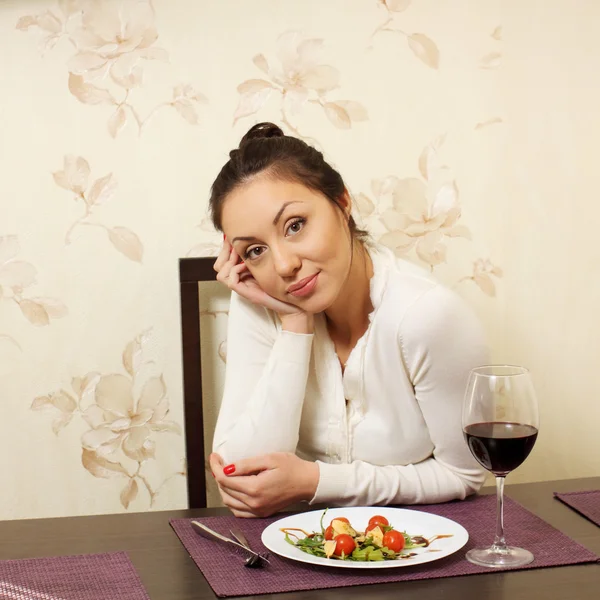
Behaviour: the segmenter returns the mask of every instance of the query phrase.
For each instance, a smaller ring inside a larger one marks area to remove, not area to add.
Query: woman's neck
[[[325,311],[328,330],[332,338],[336,337],[341,343],[354,345],[367,329],[368,325],[368,316],[373,309],[370,294],[370,280],[373,275],[373,267],[371,258],[363,243],[354,243],[352,261],[347,279],[337,298],[330,308]]]

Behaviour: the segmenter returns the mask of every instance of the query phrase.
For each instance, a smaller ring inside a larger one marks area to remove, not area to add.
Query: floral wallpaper
[[[108,239],[115,249],[131,260],[141,264],[143,256],[143,244],[135,233],[127,228],[118,226],[110,227],[91,219],[94,208],[109,200],[116,190],[117,184],[112,173],[106,175],[97,179],[88,187],[90,172],[90,167],[87,161],[81,157],[65,156],[63,170],[52,173],[56,184],[74,195],[73,199],[83,206],[84,214],[69,227],[65,235],[65,244],[70,244],[72,240],[72,234],[77,227],[84,226],[100,228],[106,232]]]
[[[198,105],[207,99],[188,84],[178,84],[173,87],[171,97],[153,107],[144,117],[135,106],[135,90],[143,87],[145,62],[155,60],[168,61],[168,51],[155,45],[159,36],[155,23],[155,11],[151,1],[113,1],[68,0],[60,2],[42,13],[24,15],[18,21],[16,27],[22,31],[37,29],[43,32],[42,52],[51,51],[64,37],[73,47],[75,52],[67,62],[69,92],[84,105],[110,105],[110,116],[106,124],[109,134],[115,139],[130,119],[134,122],[139,135],[158,111],[168,107],[175,109],[190,124],[198,124]]]
[[[81,464],[92,476],[100,478],[121,478],[126,482],[120,493],[120,501],[125,510],[137,496],[140,485],[147,491],[149,506],[153,505],[155,498],[166,481],[177,475],[185,476],[185,467],[168,475],[159,487],[153,488],[143,472],[147,461],[155,459],[156,447],[154,436],[163,433],[182,434],[181,427],[178,423],[166,419],[169,412],[169,402],[166,385],[162,376],[151,375],[147,368],[149,364],[143,354],[143,348],[151,332],[143,332],[127,344],[122,355],[123,373],[100,374],[94,371],[72,378],[68,389],[63,388],[35,398],[31,406],[31,410],[53,409],[52,431],[57,435],[74,417],[83,419],[90,428],[81,435]]]
[[[68,309],[58,298],[29,296],[26,289],[36,283],[37,271],[34,265],[27,261],[19,259],[20,246],[17,235],[0,236],[0,300],[6,303],[16,303],[23,316],[34,326],[45,326],[50,324],[51,319],[57,319],[68,315]],[[20,348],[18,342],[10,336],[5,334],[3,338],[12,342],[16,347]]]
[[[276,57],[271,59],[271,65],[263,54],[258,54],[251,59],[256,68],[266,75],[268,79],[247,79],[236,88],[240,96],[239,104],[234,115],[234,124],[243,117],[253,115],[261,109],[272,94],[278,94],[281,108],[280,119],[292,135],[304,137],[298,129],[289,121],[293,116],[301,112],[306,104],[312,104],[323,109],[326,116],[333,125],[341,129],[349,129],[353,123],[368,120],[367,112],[364,106],[352,100],[330,100],[326,95],[339,87],[340,73],[334,66],[319,63],[323,39],[307,39],[299,31],[288,31],[278,37]],[[309,138],[308,142],[315,141]]]
[[[13,491],[0,502],[0,517],[14,518],[183,507],[186,503],[177,260],[184,256],[216,256],[221,243],[208,218],[207,201],[211,181],[247,129],[258,121],[269,120],[320,149],[341,172],[354,200],[354,215],[379,243],[428,269],[465,298],[481,316],[498,358],[535,362],[535,353],[520,355],[528,345],[509,337],[505,319],[530,306],[518,292],[530,278],[520,257],[533,255],[534,241],[525,247],[515,243],[527,220],[509,217],[536,209],[520,202],[540,186],[542,168],[517,178],[508,167],[506,147],[528,148],[518,91],[537,72],[519,57],[528,56],[527,15],[540,19],[540,32],[552,31],[569,10],[541,14],[514,1],[502,9],[497,1],[438,3],[431,0],[319,0],[248,3],[240,0],[171,3],[164,0],[13,0],[0,5],[0,51],[19,58],[4,65],[0,80],[7,93],[0,106],[5,149],[0,149],[5,174],[0,179],[0,390],[10,415],[0,422],[0,436],[7,449],[0,453],[7,488]],[[207,448],[218,409],[226,355],[227,297],[214,304],[204,297],[199,308],[205,337],[203,351],[210,353],[207,389]],[[552,44],[557,37],[537,32],[540,44]],[[219,501],[215,489],[209,489],[211,504]]]

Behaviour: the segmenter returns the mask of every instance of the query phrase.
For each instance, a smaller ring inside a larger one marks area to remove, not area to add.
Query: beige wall
[[[514,475],[513,480],[564,478],[600,474],[600,402],[600,382],[596,376],[600,365],[600,250],[596,230],[600,217],[600,173],[596,143],[600,128],[600,89],[597,76],[600,59],[600,47],[597,36],[600,6],[591,0],[574,2],[529,2],[527,11],[513,11],[511,31],[507,30],[505,43],[507,134],[507,178],[504,226],[505,253],[504,310],[504,339],[497,356],[529,365],[535,378],[541,409],[541,432],[534,456]]]
[[[496,359],[529,365],[536,380],[543,426],[533,455],[511,480],[531,480],[600,474],[598,381],[595,376],[600,328],[594,312],[600,301],[600,255],[594,235],[600,212],[595,196],[600,183],[595,150],[600,131],[598,74],[600,45],[594,26],[600,18],[600,6],[592,0],[539,2],[388,0],[389,12],[380,0],[180,1],[6,0],[0,4],[0,290],[0,468],[3,478],[0,519],[185,506],[184,455],[177,275],[177,257],[213,253],[220,238],[206,224],[206,191],[229,151],[252,123],[273,119],[322,148],[346,178],[362,220],[382,242],[427,266],[475,307],[488,331]],[[225,314],[202,316],[216,323],[213,349],[222,348]],[[215,358],[211,368],[221,378],[223,360]],[[289,67],[287,79],[278,70],[282,60]],[[290,68],[299,75],[292,86]]]

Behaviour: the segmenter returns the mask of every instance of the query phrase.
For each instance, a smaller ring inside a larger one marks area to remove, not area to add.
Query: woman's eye
[[[244,254],[244,258],[246,259],[250,259],[257,258],[263,253],[263,248],[261,247],[252,247],[247,250]]]
[[[288,227],[286,233],[288,235],[292,235],[297,233],[302,230],[303,227],[305,223],[305,219],[301,218],[294,220]]]

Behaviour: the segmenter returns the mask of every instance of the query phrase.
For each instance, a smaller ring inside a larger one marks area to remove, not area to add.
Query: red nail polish
[[[223,238],[223,240],[226,240],[226,236],[224,233]]]
[[[234,473],[235,471],[235,465],[233,464],[231,464],[224,467],[223,471],[225,475],[230,475]]]

